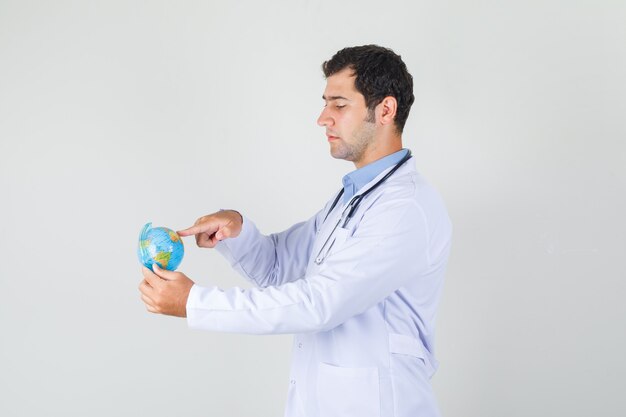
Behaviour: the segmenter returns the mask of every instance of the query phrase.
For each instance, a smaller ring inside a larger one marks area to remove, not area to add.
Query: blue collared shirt
[[[385,170],[395,165],[408,153],[408,149],[401,149],[401,150],[375,161],[344,176],[342,180],[344,193],[342,197],[344,204],[348,202],[363,186],[370,182]]]

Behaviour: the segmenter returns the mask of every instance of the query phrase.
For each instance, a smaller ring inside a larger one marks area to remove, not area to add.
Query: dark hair
[[[392,96],[398,101],[397,110],[394,122],[398,132],[402,133],[406,121],[415,98],[413,92],[413,79],[401,57],[390,49],[375,45],[363,45],[365,46],[348,47],[339,51],[329,60],[322,64],[322,69],[326,78],[346,68],[352,69],[355,76],[355,87],[364,97],[368,108],[371,112],[385,97]]]

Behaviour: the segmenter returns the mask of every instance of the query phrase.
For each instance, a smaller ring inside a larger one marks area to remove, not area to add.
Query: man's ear
[[[396,98],[391,96],[387,96],[377,106],[380,113],[379,119],[382,125],[393,124],[397,111],[397,102]]]

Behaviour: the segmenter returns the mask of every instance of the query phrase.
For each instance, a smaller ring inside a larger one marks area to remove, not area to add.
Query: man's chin
[[[352,161],[351,155],[343,148],[336,146],[335,145],[331,143],[330,149],[330,153],[332,157],[336,159],[340,159],[348,161]]]
[[[336,143],[332,143],[331,141],[330,146],[330,153],[333,158],[338,159],[343,159],[345,152],[342,152],[342,149],[339,148]]]

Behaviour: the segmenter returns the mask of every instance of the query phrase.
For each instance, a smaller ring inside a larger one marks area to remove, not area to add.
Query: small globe
[[[158,227],[152,228],[152,223],[147,223],[143,228],[140,235],[138,248],[137,252],[140,262],[149,269],[152,270],[153,264],[157,263],[160,268],[173,271],[180,265],[184,254],[184,248],[182,240],[176,232],[170,229],[163,227]]]

